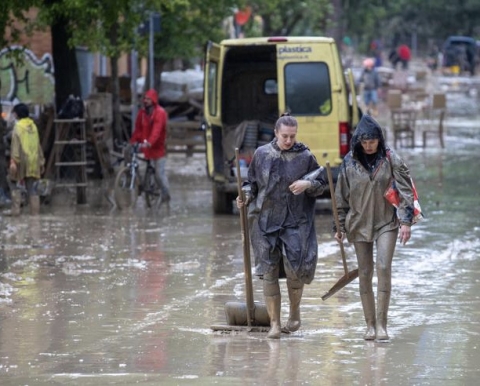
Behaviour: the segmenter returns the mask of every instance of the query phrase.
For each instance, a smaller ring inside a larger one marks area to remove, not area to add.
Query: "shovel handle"
[[[340,233],[340,225],[337,207],[336,202],[335,194],[331,169],[329,161],[327,161],[326,166],[329,184],[332,206],[332,210],[337,231],[337,233]],[[344,246],[342,241],[338,241],[340,248],[343,266],[346,275],[348,275],[348,269],[345,255]]]
[[[244,260],[245,285],[246,289],[247,317],[247,323],[250,328],[254,315],[254,311],[253,286],[251,272],[250,243],[246,211],[246,206],[244,205],[239,209],[242,236]],[[235,147],[235,153],[237,177],[237,184],[238,196],[245,202],[245,198],[241,188],[242,182],[239,161],[239,149]]]

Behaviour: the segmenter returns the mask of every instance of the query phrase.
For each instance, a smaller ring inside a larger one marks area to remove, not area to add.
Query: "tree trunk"
[[[69,46],[69,40],[71,36],[66,27],[68,23],[64,18],[56,18],[51,26],[52,52],[54,65],[55,89],[55,103],[57,112],[70,95],[81,97],[81,88],[75,49]]]
[[[0,189],[4,190],[0,194],[0,203],[2,200],[2,196],[1,198],[2,193],[6,194],[9,189],[7,179],[7,167],[6,148],[4,140],[4,136],[6,133],[7,125],[4,119],[0,116]],[[0,104],[0,115],[2,112],[2,108]]]
[[[122,141],[129,138],[124,138],[122,127],[122,117],[120,109],[120,89],[118,71],[118,56],[110,57],[111,65],[111,74],[112,96],[113,120],[113,130],[114,138],[118,139]]]
[[[113,138],[122,141],[128,139],[130,138],[124,138],[122,127],[122,117],[120,109],[120,86],[119,81],[118,60],[119,58],[117,54],[110,57],[111,69],[112,100],[113,118]],[[118,42],[118,24],[113,24],[110,30],[110,40],[111,44],[115,47]]]
[[[342,0],[333,0],[332,3],[333,6],[332,25],[328,34],[329,36],[333,37],[337,44],[341,44],[343,32],[342,23],[343,15]]]

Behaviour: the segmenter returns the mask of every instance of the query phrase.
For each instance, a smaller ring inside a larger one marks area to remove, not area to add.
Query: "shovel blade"
[[[225,312],[227,324],[233,326],[248,326],[247,313],[247,304],[240,302],[227,302],[225,305]],[[254,303],[253,315],[251,315],[251,326],[270,326],[270,319],[265,305],[257,303]]]
[[[326,294],[322,296],[322,300],[324,300],[324,301],[333,295],[352,281],[358,277],[358,269],[355,269],[342,277]]]

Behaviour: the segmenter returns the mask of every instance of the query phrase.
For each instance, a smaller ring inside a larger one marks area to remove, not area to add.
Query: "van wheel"
[[[213,208],[215,214],[232,214],[233,210],[233,202],[234,198],[233,195],[222,191],[219,191],[217,187],[214,185],[212,190],[212,194]]]

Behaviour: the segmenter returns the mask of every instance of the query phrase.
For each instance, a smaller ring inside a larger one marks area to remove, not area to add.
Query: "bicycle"
[[[138,155],[140,147],[140,143],[134,143],[130,149],[130,157],[125,157],[126,165],[120,169],[117,173],[114,184],[114,197],[116,205],[120,209],[127,209],[135,206],[138,197],[144,192],[146,204],[148,208],[156,208],[162,197],[161,183],[157,175],[156,170],[151,161],[151,160],[143,158]],[[139,161],[146,162],[145,174],[141,178]],[[126,146],[124,145],[124,151]]]

